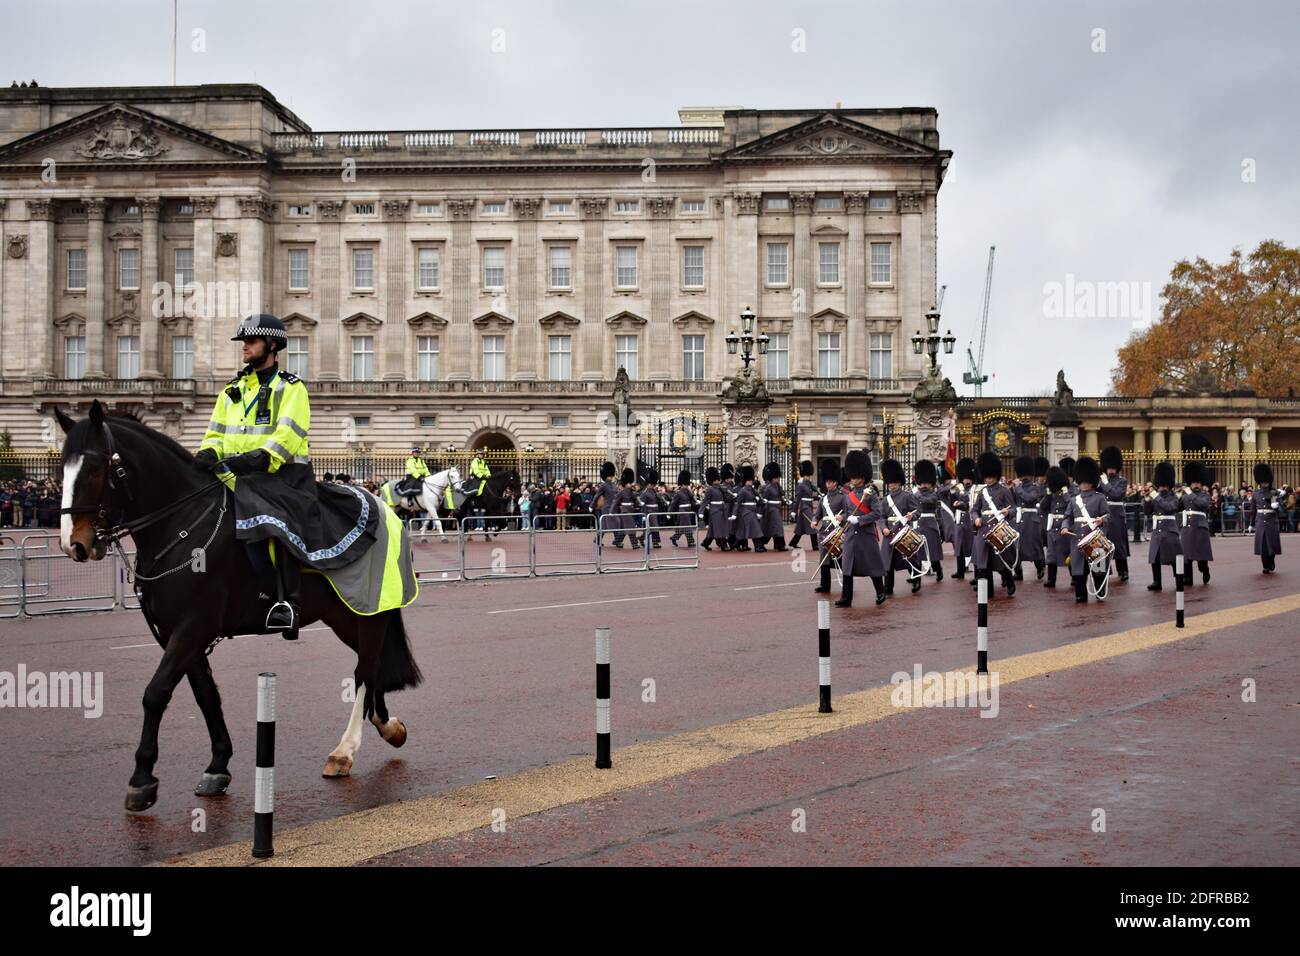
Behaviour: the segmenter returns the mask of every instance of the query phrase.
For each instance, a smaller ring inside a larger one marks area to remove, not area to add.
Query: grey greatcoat
[[[1070,499],[1067,491],[1045,495],[1043,513],[1044,532],[1046,537],[1046,562],[1059,567],[1064,567],[1070,555],[1070,537],[1061,534],[1062,527],[1068,527],[1065,517],[1069,507]]]
[[[1044,560],[1044,550],[1042,532],[1042,522],[1039,510],[1039,505],[1046,492],[1046,488],[1031,479],[1025,479],[1017,483],[1012,489],[1016,507],[1011,516],[1020,534],[1019,545],[1019,557],[1021,561],[1040,562]]]
[[[942,510],[940,492],[922,487],[915,494],[918,509],[917,526],[926,539],[928,550],[928,560],[935,565],[942,560],[943,554]]]
[[[762,536],[774,538],[774,542],[780,542],[784,540],[784,525],[782,513],[784,500],[781,487],[772,482],[767,482],[759,490],[758,495],[760,499]]]
[[[952,497],[954,509],[958,517],[959,540],[955,544],[955,551],[960,557],[970,558],[973,554],[975,535],[975,530],[972,523],[972,513],[970,505],[971,492],[977,490],[977,486],[963,482],[956,488]]]
[[[641,506],[638,494],[632,486],[627,486],[620,489],[615,500],[616,504],[614,517],[606,522],[607,527],[611,527],[627,530],[638,528],[640,521]]]
[[[954,549],[954,553],[960,553],[960,525],[963,515],[962,511],[956,510],[955,501],[959,491],[959,485],[956,489],[950,483],[939,488],[936,493],[939,501],[939,521],[940,533],[942,540],[951,543]]]
[[[1113,478],[1105,474],[1101,476],[1099,490],[1107,500],[1109,517],[1105,534],[1115,545],[1114,558],[1127,558],[1130,554],[1125,506],[1125,499],[1128,494],[1128,480],[1122,475],[1117,473]]]
[[[903,529],[904,520],[910,512],[920,512],[917,497],[910,490],[901,489],[887,492],[879,499],[884,518],[882,526],[882,539],[880,545],[881,559],[886,569],[903,570],[910,570],[908,563],[894,552],[891,539]],[[920,530],[917,521],[918,515],[914,515],[909,525]],[[925,557],[923,553],[916,559],[918,563]]]
[[[795,524],[792,537],[803,535],[812,535],[815,541],[818,530],[818,521],[820,509],[820,497],[814,484],[809,479],[805,478],[798,482],[794,495]]]
[[[841,520],[846,522],[851,514],[859,518],[856,525],[851,523],[844,536],[841,561],[843,575],[857,577],[879,577],[884,575],[885,569],[877,537],[877,529],[884,516],[880,496],[868,493],[874,491],[869,485],[849,490],[862,501],[857,510],[846,494]]]
[[[842,490],[837,487],[834,491],[828,490],[826,494],[826,500],[830,509],[828,514],[835,515],[842,525],[843,519],[841,515],[848,506],[847,498]],[[825,560],[825,540],[834,529],[828,522],[823,534],[818,539],[819,555]]]
[[[1079,542],[1090,533],[1099,528],[1109,539],[1110,535],[1108,507],[1106,496],[1097,490],[1085,492],[1078,491],[1070,497],[1067,513],[1067,520],[1073,535],[1068,538],[1070,545],[1070,567],[1072,576],[1082,576],[1088,572],[1088,560],[1079,547]],[[1086,519],[1091,517],[1091,523]]]
[[[602,498],[600,516],[606,516],[617,515],[617,498],[621,487],[612,480],[607,479],[598,487],[597,496]],[[603,520],[598,516],[597,521],[602,527],[609,528],[619,527],[618,523],[610,517]]]
[[[667,523],[664,513],[667,509],[667,503],[656,487],[648,484],[640,494],[639,501],[643,517],[643,525],[650,529],[662,529]]]
[[[693,531],[697,523],[696,517],[697,505],[693,495],[689,489],[684,487],[679,487],[674,493],[670,503],[670,516],[667,520],[668,524],[678,529]]]
[[[1180,527],[1180,539],[1183,553],[1187,561],[1213,561],[1211,537],[1208,515],[1212,506],[1212,495],[1202,488],[1181,496],[1182,508]]]
[[[1182,507],[1181,499],[1172,491],[1160,491],[1159,497],[1145,502],[1144,511],[1153,517],[1153,525],[1148,552],[1148,564],[1174,564],[1176,556],[1182,553],[1178,514]]]
[[[1279,517],[1280,497],[1278,492],[1256,488],[1252,492],[1251,500],[1255,513],[1254,524],[1255,528],[1254,553],[1258,556],[1281,554]]]
[[[1000,559],[987,542],[986,538],[999,517],[1014,523],[1014,513],[1015,501],[1011,489],[1001,484],[995,484],[991,486],[979,486],[974,499],[975,503],[970,513],[972,526],[974,567],[978,570],[989,568],[1005,572],[1004,559],[1009,566],[1015,553],[1007,552]],[[1005,508],[1010,509],[1005,515],[997,516],[988,514],[991,509],[1000,512]],[[973,529],[973,521],[976,516],[982,521],[978,529]],[[993,503],[993,509],[989,508],[989,504],[985,496],[985,491]]]
[[[735,519],[732,530],[736,541],[748,539],[760,539],[764,536],[759,515],[759,503],[753,487],[749,485],[742,485],[737,489],[735,503]]]
[[[707,527],[707,538],[724,542],[729,538],[731,531],[731,510],[725,493],[720,484],[713,483],[705,491],[702,504],[703,519]]]

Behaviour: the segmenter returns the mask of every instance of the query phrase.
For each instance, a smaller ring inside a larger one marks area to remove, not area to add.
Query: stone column
[[[1241,453],[1240,440],[1240,433],[1237,428],[1229,427],[1226,430],[1226,453],[1232,455],[1238,455]]]
[[[897,199],[900,215],[900,247],[894,285],[897,290],[898,309],[901,320],[901,337],[907,337],[908,330],[925,328],[924,312],[932,304],[929,300],[922,302],[923,283],[922,238],[922,214],[925,210],[926,196],[921,192],[898,192]],[[897,354],[904,356],[904,362],[918,361],[905,346],[910,345],[910,341],[895,343]]]
[[[104,258],[104,228],[106,204],[105,199],[89,198],[84,201],[87,212],[86,295],[86,378],[109,378],[105,368],[105,308],[108,280],[106,274]]]
[[[1098,439],[1100,429],[1097,427],[1085,427],[1085,438],[1083,454],[1096,458],[1099,452]]]
[[[28,224],[28,262],[26,288],[28,293],[25,314],[20,316],[20,326],[30,327],[30,334],[25,349],[28,353],[19,367],[25,368],[31,378],[46,378],[55,376],[52,347],[55,298],[55,283],[58,272],[55,261],[54,227],[51,200],[27,200]],[[100,246],[102,250],[103,201],[100,205]],[[101,292],[100,336],[102,341],[102,296]],[[7,248],[0,251],[0,255],[8,256]]]
[[[323,380],[338,380],[341,374],[339,365],[340,313],[340,280],[341,234],[339,219],[343,203],[337,200],[319,199],[314,203],[318,222],[318,241],[309,281],[319,290],[320,314],[314,341],[310,344],[309,367],[313,377]]]
[[[609,280],[605,273],[605,239],[603,223],[608,205],[608,197],[585,196],[577,199],[584,222],[583,241],[583,266],[581,328],[581,349],[574,349],[573,361],[580,364],[581,372],[574,368],[575,376],[585,380],[600,380],[604,378],[604,368],[607,363],[613,368],[613,355],[605,355],[604,290]]]
[[[1256,429],[1256,452],[1260,457],[1265,458],[1270,454],[1270,442],[1269,437],[1270,427],[1261,427]]]
[[[267,221],[271,218],[273,207],[266,195],[259,195],[237,198],[240,214],[236,252],[239,296],[233,304],[227,296],[226,308],[227,314],[213,317],[216,324],[215,334],[218,341],[229,338],[233,330],[247,313],[269,311],[274,301],[274,282],[266,267],[266,250],[269,240]],[[237,357],[232,363],[231,373],[239,367]],[[218,256],[222,253],[220,241],[223,237],[218,235]],[[222,349],[222,355],[234,355]]]
[[[810,317],[813,311],[813,299],[815,288],[812,258],[811,213],[815,194],[811,192],[791,192],[790,199],[794,214],[794,235],[792,300],[793,333],[791,345],[791,377],[811,377],[814,373],[814,354]]]
[[[866,282],[865,219],[868,193],[846,193],[844,197],[845,208],[848,217],[849,233],[842,279],[847,290],[848,363],[847,368],[849,376],[868,376],[867,356],[866,309],[865,305]]]
[[[1134,452],[1145,453],[1147,444],[1146,440],[1147,436],[1145,427],[1137,427],[1132,429],[1132,449]]]
[[[1177,456],[1181,456],[1183,452],[1182,443],[1182,436],[1183,428],[1180,426],[1172,426],[1168,429],[1169,435],[1169,453],[1171,457]]]
[[[761,200],[760,193],[736,193],[730,203],[731,216],[726,226],[733,231],[726,272],[731,287],[729,297],[730,309],[720,317],[715,347],[717,363],[712,367],[722,370],[718,378],[728,377],[733,374],[736,360],[726,352],[724,338],[728,330],[734,329],[739,332],[739,314],[747,307],[755,311],[762,320],[761,292],[765,263],[760,257],[758,242],[758,216]]]
[[[514,379],[535,381],[538,377],[538,357],[540,332],[537,322],[538,285],[539,281],[537,219],[542,200],[538,197],[517,197],[511,200],[511,207],[519,223],[518,276],[512,295],[515,310],[514,342],[511,348],[515,365]]]
[[[472,274],[473,239],[469,222],[477,201],[472,197],[447,200],[447,206],[452,217],[450,314],[447,331],[449,356],[447,379],[464,381],[471,379],[473,338],[471,324],[471,301],[478,288],[477,280]]]
[[[647,336],[649,379],[666,380],[674,377],[672,373],[674,353],[672,346],[671,306],[672,286],[672,256],[669,218],[674,205],[675,196],[655,196],[646,201],[652,218],[649,247],[650,271],[649,275],[650,311]]]
[[[405,223],[410,204],[410,200],[384,200],[382,204],[386,224],[383,257],[386,278],[382,338],[383,348],[382,381],[399,381],[408,379],[407,356],[411,349],[406,320],[408,282],[410,273]]]
[[[160,353],[160,328],[161,306],[154,303],[158,298],[153,289],[159,278],[159,218],[160,200],[156,197],[143,197],[138,200],[142,216],[140,293],[141,309],[141,379],[156,379],[162,377],[162,357]],[[183,289],[173,288],[173,301],[182,302]],[[165,278],[170,288],[175,280],[174,274]]]
[[[1163,457],[1167,454],[1166,450],[1165,431],[1163,428],[1152,427],[1151,432],[1151,454]]]
[[[195,280],[201,290],[216,280],[213,216],[217,202],[216,196],[191,196],[190,201],[193,208],[193,239]],[[194,347],[194,376],[197,380],[214,379],[217,360],[215,352],[217,346],[216,324],[208,309],[208,295],[199,295],[196,299],[192,323]]]

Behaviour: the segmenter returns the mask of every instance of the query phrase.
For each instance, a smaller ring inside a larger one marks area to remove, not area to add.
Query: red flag
[[[955,410],[950,410],[947,423],[947,444],[944,465],[950,477],[955,477],[956,473],[957,450],[956,433],[956,417]]]

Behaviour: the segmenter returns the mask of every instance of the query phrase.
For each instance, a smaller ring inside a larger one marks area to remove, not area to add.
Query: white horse
[[[456,488],[462,480],[457,467],[453,466],[440,472],[424,477],[418,494],[396,495],[396,480],[391,483],[394,498],[398,498],[412,510],[423,510],[428,516],[423,529],[427,530],[431,527],[438,533],[443,543],[448,542],[439,513],[439,507],[445,507],[446,492],[449,485]]]

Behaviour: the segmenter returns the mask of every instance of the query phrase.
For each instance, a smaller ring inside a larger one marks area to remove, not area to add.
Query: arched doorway
[[[1202,434],[1195,432],[1185,432],[1182,436],[1182,447],[1184,454],[1208,452],[1216,450],[1210,441]]]
[[[499,431],[487,431],[476,436],[468,443],[467,448],[475,450],[485,448],[490,452],[512,452],[516,450],[515,442],[507,435]]]

